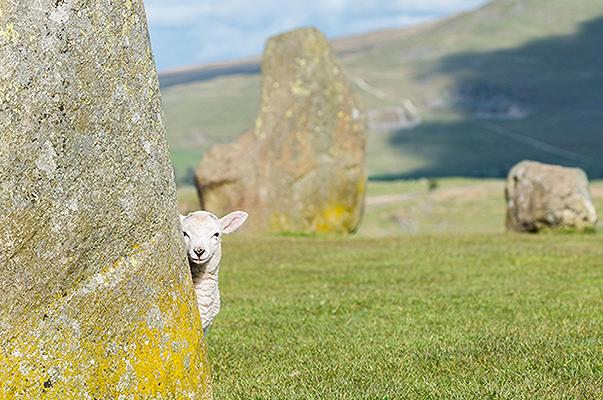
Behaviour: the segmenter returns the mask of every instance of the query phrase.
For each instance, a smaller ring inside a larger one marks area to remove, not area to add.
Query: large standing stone
[[[72,0],[0,1],[0,398],[34,399],[211,398],[209,379],[201,328],[178,221],[174,183],[163,126],[157,77],[150,48],[142,0],[106,0],[82,2]]]
[[[560,229],[569,229],[582,231],[595,229],[597,221],[597,214],[592,202],[587,175],[580,169],[557,166],[528,161],[524,161],[518,164],[511,170],[506,183],[507,218],[507,228],[514,231],[525,232],[537,232],[547,228]]]
[[[261,110],[253,130],[242,136],[236,143],[217,146],[205,156],[197,171],[197,182],[205,209],[221,215],[236,208],[250,212],[250,224],[259,230],[309,232],[353,232],[358,225],[363,208],[366,179],[364,165],[366,141],[366,126],[364,117],[330,45],[323,35],[315,29],[302,29],[272,38],[267,45],[262,66],[263,74]]]

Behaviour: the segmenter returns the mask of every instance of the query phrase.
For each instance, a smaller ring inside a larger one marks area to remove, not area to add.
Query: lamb
[[[229,214],[220,219],[211,213],[204,211],[198,211],[185,216],[179,215],[196,294],[198,307],[201,318],[203,332],[206,336],[213,321],[219,312],[221,303],[218,285],[218,275],[221,258],[221,239],[223,234],[229,234],[235,231],[246,221],[248,214],[242,211],[236,211]]]

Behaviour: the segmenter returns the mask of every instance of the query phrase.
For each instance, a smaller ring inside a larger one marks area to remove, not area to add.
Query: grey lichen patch
[[[45,172],[49,178],[53,178],[57,168],[57,164],[54,157],[58,157],[51,142],[47,141],[43,144],[43,147],[38,157],[35,162],[36,167],[41,170]]]
[[[138,112],[134,112],[131,117],[131,120],[132,124],[136,124],[140,122],[141,120],[141,116]]]
[[[59,6],[55,10],[50,13],[49,18],[51,20],[58,23],[65,23],[69,20],[70,16],[71,1],[64,1],[66,2],[61,2]]]
[[[187,354],[184,358],[184,365],[186,369],[190,368],[190,364],[191,362],[189,354],[188,356]]]
[[[123,212],[128,219],[132,221],[136,220],[136,213],[138,205],[137,199],[134,196],[134,184],[128,184],[122,195],[119,199],[119,204]]]
[[[138,381],[136,374],[129,360],[125,360],[125,371],[122,376],[121,376],[117,385],[117,389],[122,393],[126,393],[133,390],[136,386]],[[132,396],[126,396],[122,394],[120,398],[128,399]]]
[[[143,139],[142,142],[142,146],[144,150],[147,155],[151,155],[152,153],[152,144],[148,141]]]
[[[71,334],[76,338],[81,338],[81,328],[80,324],[78,320],[64,315],[62,315],[57,318],[57,325],[63,328],[69,329],[73,332]]]
[[[111,265],[106,267],[99,273],[95,274],[76,291],[73,292],[73,295],[84,297],[97,291],[103,291],[110,290],[123,284],[123,282],[130,272],[138,267],[135,263],[136,258],[134,256],[134,264],[131,256],[127,256],[122,259],[115,262]]]
[[[57,366],[51,366],[48,370],[49,382],[52,384],[56,383],[60,380],[62,375],[61,371],[61,367]]]
[[[73,212],[75,212],[79,210],[78,202],[77,199],[71,199],[66,202],[67,209]]]
[[[164,328],[163,316],[161,311],[157,305],[153,305],[147,314],[146,321],[147,319],[147,324],[150,329],[156,329],[160,330]]]

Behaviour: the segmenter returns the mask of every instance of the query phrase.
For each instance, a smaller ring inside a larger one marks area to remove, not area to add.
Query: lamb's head
[[[220,247],[222,235],[231,233],[238,229],[247,219],[248,214],[241,211],[235,211],[221,218],[217,217],[211,213],[204,211],[198,211],[185,216],[180,216],[183,233],[189,259],[192,263],[202,265],[211,260],[216,250]]]

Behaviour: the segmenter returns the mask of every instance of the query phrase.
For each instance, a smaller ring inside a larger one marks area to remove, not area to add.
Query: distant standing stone
[[[580,231],[594,230],[597,222],[597,215],[591,198],[588,179],[584,171],[580,169],[545,164],[529,161],[523,161],[515,166],[510,172],[506,184],[507,217],[506,221],[507,229],[520,232],[538,232],[545,229],[566,229]]]
[[[259,230],[277,232],[328,232],[349,233],[357,229],[363,209],[366,181],[365,167],[366,121],[362,111],[328,41],[318,30],[310,28],[288,33],[269,39],[262,64],[263,77],[260,113],[254,128],[232,144],[216,146],[203,159],[197,171],[196,177],[204,209],[221,215],[236,208],[249,211],[251,227]]]

